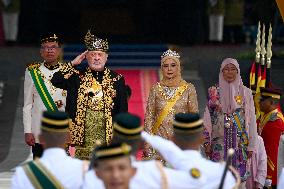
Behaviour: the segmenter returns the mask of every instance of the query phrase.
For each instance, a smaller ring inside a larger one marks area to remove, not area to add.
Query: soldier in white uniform
[[[142,133],[142,137],[155,149],[158,150],[168,163],[176,169],[181,170],[192,172],[196,172],[197,171],[206,176],[207,180],[204,188],[209,188],[213,189],[219,187],[224,170],[225,166],[222,164],[213,162],[202,157],[200,153],[200,146],[203,140],[202,136],[203,126],[203,122],[198,113],[177,113],[173,122],[174,133],[173,138],[175,144],[171,141],[162,138],[158,136],[152,136],[145,132]],[[224,184],[223,188],[228,189],[237,188],[239,179],[236,181],[230,171],[226,175]],[[237,174],[236,172],[233,173]]]
[[[42,114],[42,112],[46,110],[51,111],[65,111],[66,97],[66,91],[60,89],[53,86],[50,80],[52,79],[54,73],[58,71],[63,64],[58,61],[61,50],[61,48],[58,36],[55,34],[50,35],[45,35],[41,40],[41,45],[40,54],[43,59],[43,62],[35,62],[28,65],[25,72],[24,91],[23,121],[24,127],[25,141],[28,145],[33,147],[33,151],[34,157],[40,157],[42,153],[42,147],[39,143],[38,137],[34,137],[40,134],[40,121]]]
[[[43,113],[41,125],[41,135],[39,136],[40,140],[44,147],[44,151],[42,157],[30,162],[16,168],[16,171],[12,178],[12,189],[27,189],[40,188],[44,189],[59,188],[63,188],[74,189],[81,188],[83,181],[84,174],[88,167],[88,162],[72,158],[67,155],[64,149],[64,146],[69,133],[69,120],[67,114],[64,112],[55,112],[47,111]]]
[[[128,113],[120,113],[115,117],[115,121],[113,125],[114,129],[113,143],[120,142],[126,143],[131,146],[132,150],[132,154],[131,158],[133,167],[137,169],[136,173],[130,182],[130,188],[133,189],[186,189],[202,188],[206,181],[207,180],[205,176],[201,175],[198,171],[189,173],[189,172],[175,170],[168,168],[164,167],[160,161],[153,160],[147,161],[137,161],[136,158],[137,151],[143,147],[143,142],[141,137],[141,133],[143,128],[140,124],[140,118],[136,116],[132,115]],[[86,175],[85,179],[84,188],[102,188],[102,182],[99,180],[94,172],[96,170],[95,163],[91,161],[91,168],[95,169],[90,171]],[[95,157],[94,155],[93,161]]]
[[[130,157],[131,147],[125,143],[118,143],[114,144],[106,145],[101,146],[96,149],[94,154],[96,158],[95,167],[96,167],[95,172],[98,177],[102,180],[105,189],[130,189],[129,185],[130,179],[134,176],[136,172],[136,168],[133,167]],[[88,187],[89,189],[92,188],[96,189],[97,187],[95,184],[94,187]]]

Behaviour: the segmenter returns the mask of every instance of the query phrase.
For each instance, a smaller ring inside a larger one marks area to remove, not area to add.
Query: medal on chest
[[[101,84],[94,79],[92,82],[92,83],[91,87],[87,89],[86,93],[93,99],[91,100],[98,100],[102,98],[103,97],[103,93]]]
[[[225,124],[224,122],[225,128],[227,128],[227,129],[231,127],[232,121],[229,115],[225,114],[225,120],[224,118]]]
[[[234,97],[237,104],[240,105],[242,104],[242,96],[238,95]]]

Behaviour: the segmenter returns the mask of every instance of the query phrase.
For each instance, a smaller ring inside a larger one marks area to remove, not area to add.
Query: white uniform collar
[[[42,158],[54,156],[56,158],[62,157],[63,156],[67,156],[66,152],[63,148],[55,147],[53,148],[49,148],[44,150],[42,157]]]

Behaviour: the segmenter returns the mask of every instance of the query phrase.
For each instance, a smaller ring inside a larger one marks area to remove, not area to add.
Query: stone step
[[[14,171],[10,171],[8,172],[4,172],[0,173],[0,188],[3,189],[10,189],[11,187],[11,179],[14,173]]]
[[[13,175],[15,172],[15,168],[12,168],[11,170],[3,172],[0,172],[0,188],[3,189],[10,189],[11,187],[11,179]],[[30,153],[26,160],[19,164],[20,165],[21,165],[27,162],[32,160],[32,153]]]

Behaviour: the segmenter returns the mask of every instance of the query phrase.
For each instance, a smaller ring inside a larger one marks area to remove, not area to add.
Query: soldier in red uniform
[[[279,101],[282,94],[281,90],[276,88],[261,88],[260,110],[264,113],[259,122],[259,129],[262,137],[264,141],[265,148],[267,153],[267,179],[272,180],[272,188],[276,189],[277,181],[277,161],[279,141],[280,137],[284,132],[284,118],[282,112],[278,108]]]

